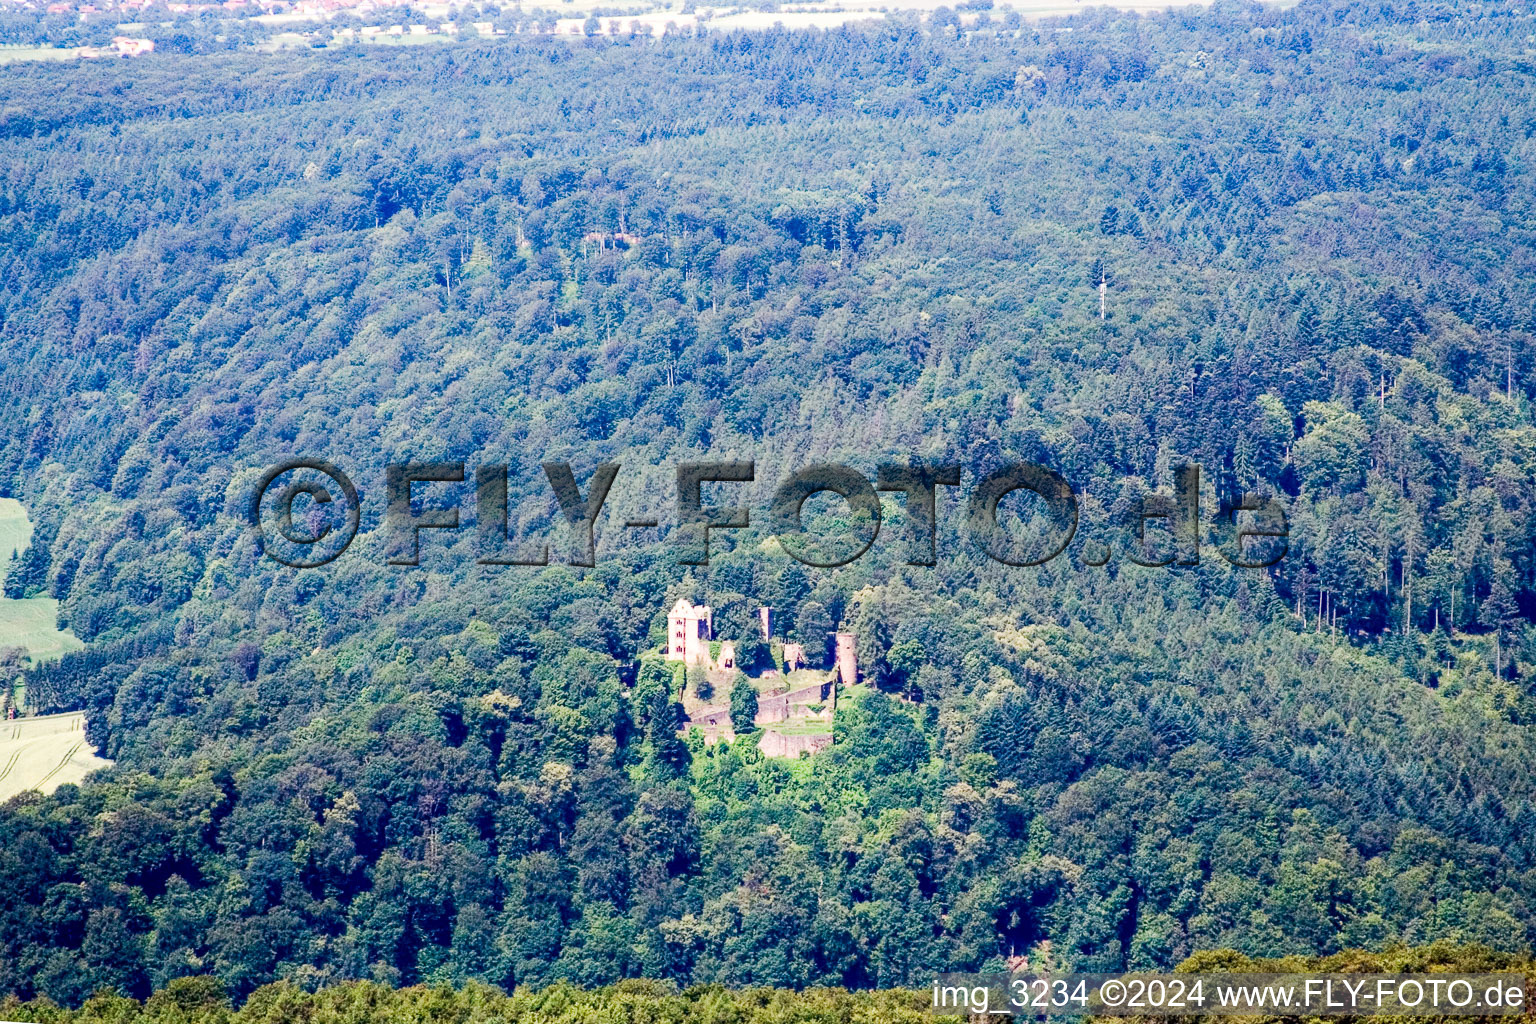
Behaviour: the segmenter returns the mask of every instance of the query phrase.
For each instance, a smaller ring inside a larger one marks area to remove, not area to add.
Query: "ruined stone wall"
[[[810,735],[787,735],[777,732],[769,731],[764,733],[758,745],[760,751],[769,757],[799,757],[802,752],[814,754],[832,746],[833,737],[830,733]]]
[[[811,704],[826,703],[831,699],[832,683],[830,679],[783,694],[759,697],[759,711],[754,724],[765,725],[785,721],[795,716],[795,708]]]

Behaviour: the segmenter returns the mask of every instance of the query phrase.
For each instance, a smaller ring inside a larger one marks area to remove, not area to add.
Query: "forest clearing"
[[[0,597],[0,650],[10,647],[22,647],[31,660],[55,658],[69,651],[81,649],[84,644],[69,631],[57,629],[58,602],[45,594],[22,598]],[[29,549],[33,528],[25,508],[15,498],[0,498],[0,581],[5,578],[14,555]]]

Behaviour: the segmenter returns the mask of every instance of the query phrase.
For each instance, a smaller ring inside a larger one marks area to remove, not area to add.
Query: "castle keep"
[[[700,664],[709,661],[709,642],[712,637],[712,609],[708,606],[694,606],[685,599],[679,599],[669,613],[669,638],[666,658],[672,661],[682,661],[688,664]]]

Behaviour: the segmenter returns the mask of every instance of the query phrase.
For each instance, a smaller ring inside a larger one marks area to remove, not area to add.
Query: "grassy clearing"
[[[761,694],[775,689],[792,691],[825,681],[830,669],[820,668],[818,669],[801,669],[785,674],[773,676],[752,678],[751,682]]]
[[[0,580],[2,580],[9,567],[13,552],[19,553],[29,545],[33,527],[24,508],[16,498],[0,498]],[[3,61],[7,48],[0,48],[0,61]]]
[[[0,647],[24,647],[33,661],[55,658],[69,651],[83,648],[83,643],[71,633],[57,629],[57,601],[48,597],[36,597],[22,600],[0,598]],[[10,563],[13,550],[20,552],[30,544],[33,527],[23,506],[14,498],[0,498],[0,580],[3,580]]]
[[[57,629],[57,600],[46,597],[35,597],[24,600],[0,599],[0,647],[24,647],[33,661],[55,658],[69,651],[81,649],[84,644],[71,633]]]
[[[765,727],[769,730],[788,736],[817,735],[830,735],[832,731],[832,723],[821,721],[812,721],[808,722],[793,722]]]
[[[72,47],[39,47],[17,46],[0,46],[0,64],[29,61],[48,60],[61,61],[78,59],[76,49]],[[9,547],[5,552],[9,555]],[[0,499],[8,501],[13,499]]]

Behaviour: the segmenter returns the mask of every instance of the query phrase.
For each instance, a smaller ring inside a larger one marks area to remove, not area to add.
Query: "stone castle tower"
[[[712,636],[712,609],[708,606],[694,606],[685,599],[680,599],[669,612],[668,639],[666,658],[670,661],[682,661],[688,664],[708,664],[710,660],[709,642]]]
[[[850,686],[857,682],[856,636],[852,633],[838,632],[834,636],[835,683],[833,689],[833,705],[835,708],[837,686]]]

